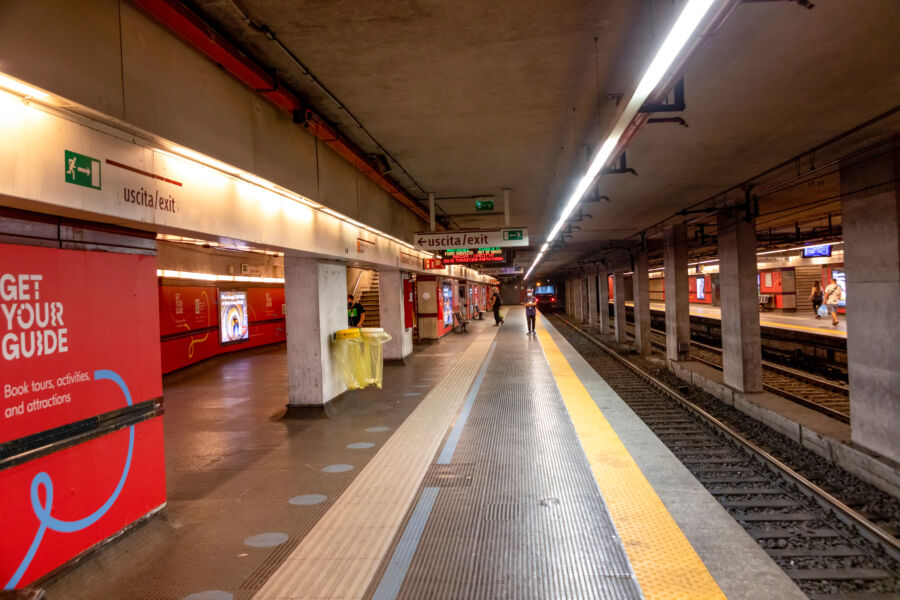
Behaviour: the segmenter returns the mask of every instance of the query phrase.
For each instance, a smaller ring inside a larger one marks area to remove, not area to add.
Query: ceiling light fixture
[[[570,215],[574,210],[603,168],[609,161],[620,140],[643,104],[659,84],[709,10],[718,0],[689,0],[642,78],[626,106],[618,118],[612,130],[593,158],[587,171],[579,180],[572,194],[568,199],[558,220],[550,232],[546,242],[552,242],[556,237]],[[543,252],[539,252],[525,276],[526,281],[543,256]]]
[[[33,98],[45,101],[51,99],[50,95],[40,90],[8,76],[0,73],[0,88],[13,92],[27,98]]]

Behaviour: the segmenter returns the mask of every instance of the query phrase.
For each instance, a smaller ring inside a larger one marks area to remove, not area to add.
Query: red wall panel
[[[5,587],[22,587],[60,566],[165,503],[166,499],[163,441],[163,417],[160,416],[33,460],[0,471],[0,487],[3,491],[3,508],[0,512],[0,529],[3,533],[3,542],[0,546],[0,583]],[[134,439],[131,454],[129,450],[132,428]],[[32,498],[31,489],[37,490],[37,498]],[[49,516],[37,517],[41,512],[49,512]],[[35,551],[29,560],[29,552],[32,547]],[[42,526],[42,520],[50,526]]]

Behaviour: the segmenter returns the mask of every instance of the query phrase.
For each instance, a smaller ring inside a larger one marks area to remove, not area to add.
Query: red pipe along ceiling
[[[260,66],[216,32],[198,16],[176,0],[133,0],[134,4],[163,24],[193,47],[221,66],[250,88],[289,114],[294,115],[296,110],[305,114],[305,125],[309,131],[403,205],[425,221],[429,220],[429,214],[409,195],[394,182],[377,171],[361,151],[321,117],[309,108],[295,95],[288,90],[278,86],[276,80]]]

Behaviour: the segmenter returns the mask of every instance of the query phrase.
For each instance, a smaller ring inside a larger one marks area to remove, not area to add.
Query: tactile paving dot
[[[349,449],[365,449],[374,447],[375,443],[365,442],[358,442],[352,443],[345,446]]]
[[[271,547],[283,544],[290,538],[287,534],[280,532],[267,532],[247,537],[244,541],[245,545],[253,547]]]
[[[388,431],[390,427],[381,426],[377,426],[375,427],[370,427],[365,429],[366,432],[371,432],[375,433]]]
[[[208,590],[190,594],[182,598],[182,600],[233,600],[234,596],[230,592],[219,590]]]
[[[295,496],[289,499],[290,504],[298,506],[305,506],[318,504],[324,502],[327,498],[327,496],[320,494],[308,494],[302,495]]]
[[[348,464],[334,464],[322,468],[321,471],[329,473],[336,473],[345,472],[353,469],[354,467]]]

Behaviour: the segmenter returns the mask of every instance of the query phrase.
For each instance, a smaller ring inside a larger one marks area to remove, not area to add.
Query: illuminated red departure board
[[[499,247],[484,247],[486,248],[462,249],[449,249],[444,251],[443,258],[444,265],[453,264],[494,263],[506,263],[506,256],[504,250]]]

